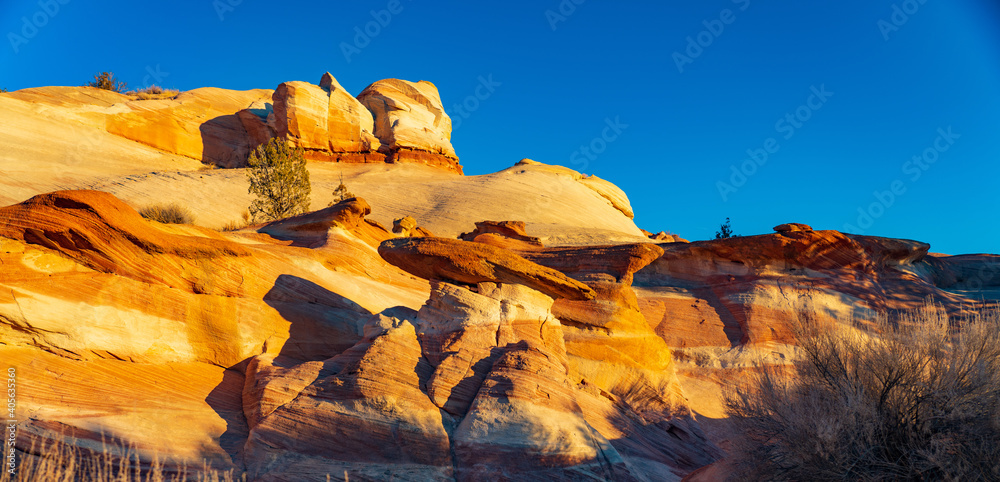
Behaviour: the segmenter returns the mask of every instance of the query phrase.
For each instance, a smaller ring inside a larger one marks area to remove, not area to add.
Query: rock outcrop
[[[634,218],[634,213],[626,194],[620,188],[608,181],[593,175],[580,178],[580,182],[584,184],[606,200],[612,206],[630,219]]]
[[[356,197],[315,212],[230,233],[148,221],[109,193],[63,190],[0,209],[0,355],[17,367],[23,380],[17,446],[24,451],[33,440],[65,437],[78,448],[93,449],[105,435],[134,445],[143,464],[166,454],[170,470],[202,462],[259,480],[325,480],[326,475],[359,479],[547,479],[677,480],[723,457],[698,414],[719,418],[718,391],[759,359],[781,365],[796,348],[789,320],[864,324],[877,310],[892,313],[921,305],[930,295],[947,314],[963,315],[978,302],[1000,300],[1000,256],[933,256],[925,243],[797,228],[771,234],[699,242],[545,247],[518,222],[480,222],[469,241],[428,237],[400,237],[367,218],[380,208]]]
[[[525,231],[525,223],[520,221],[485,221],[476,223],[476,228],[472,232],[460,234],[459,239],[467,241],[473,241],[511,249],[529,249],[542,248],[543,245],[538,237],[528,236]]]
[[[386,240],[379,247],[379,254],[389,262],[412,274],[427,279],[435,279],[468,284],[477,284],[486,282],[519,284],[535,289],[555,298],[566,298],[576,300],[593,299],[593,293],[587,286],[572,279],[559,272],[531,262],[507,250],[486,244],[443,238],[426,237],[422,238],[403,238]]]
[[[390,162],[396,163],[407,162],[420,163],[451,170],[461,174],[462,170],[450,141],[452,126],[450,118],[444,109],[436,85],[426,81],[412,82],[396,79],[385,79],[372,84],[358,95],[358,100],[371,111],[375,119],[375,136],[379,139]]]
[[[424,358],[435,368],[427,383],[427,395],[457,422],[452,437],[457,480],[584,477],[588,479],[641,480],[659,471],[659,478],[686,473],[702,462],[684,463],[665,455],[666,451],[692,460],[709,461],[720,455],[686,416],[678,398],[669,349],[648,327],[632,302],[632,312],[645,330],[625,344],[617,344],[608,331],[596,337],[575,337],[556,314],[553,302],[591,303],[566,297],[553,298],[522,284],[526,280],[509,278],[499,283],[482,281],[472,290],[433,280],[448,279],[456,264],[493,263],[502,247],[484,251],[462,250],[462,246],[476,243],[455,242],[433,246],[463,254],[445,261],[450,267],[436,271],[420,271],[419,275],[432,279],[431,297],[415,316]],[[571,271],[596,282],[629,283],[633,272],[663,253],[651,244],[572,253],[531,250],[529,254],[560,268],[572,265]],[[383,257],[410,272],[415,262],[427,260],[408,252],[402,256],[383,245]],[[666,434],[684,434],[685,444],[674,444]],[[634,416],[647,420],[643,425],[620,422]],[[656,348],[637,353],[629,350],[651,344]],[[614,334],[628,340],[636,336],[623,330]],[[604,326],[608,323],[596,320],[606,312],[594,314],[590,321]],[[522,236],[514,222],[511,235]],[[568,351],[570,339],[579,347]],[[655,355],[658,359],[649,365],[648,355]],[[593,259],[607,254],[607,262]],[[483,222],[482,227],[501,224]]]
[[[431,83],[377,81],[356,101],[328,74],[317,85],[289,81],[276,92],[200,89],[153,101],[93,88],[57,87],[0,94],[0,203],[19,203],[0,208],[0,355],[18,374],[16,450],[26,458],[33,442],[61,440],[86,452],[102,450],[102,439],[133,446],[142,467],[160,458],[169,473],[209,465],[254,480],[551,480],[673,480],[722,472],[703,468],[724,456],[726,431],[720,391],[760,363],[783,367],[798,350],[793,324],[805,321],[864,330],[870,320],[929,305],[942,314],[959,318],[1000,303],[1000,256],[931,254],[926,243],[813,229],[799,222],[779,225],[772,234],[687,243],[673,234],[642,232],[634,224],[627,196],[609,182],[568,169],[527,160],[497,173],[463,178],[449,139],[450,124]],[[215,225],[238,218],[249,201],[241,171],[202,169],[201,161],[235,167],[250,148],[280,134],[290,137],[316,161],[419,163],[424,165],[338,165],[310,162],[313,183],[328,191],[343,183],[362,195],[289,219],[224,232],[192,225],[163,224],[143,219],[132,207],[178,200]]]
[[[774,227],[773,230],[779,233],[791,232],[804,231],[813,231],[812,227],[805,224],[797,223],[786,223]]]
[[[374,134],[374,120],[371,112],[341,86],[331,74],[325,73],[319,86],[300,81],[286,82],[278,86],[273,95],[273,120],[275,135],[288,139],[295,145],[304,149],[308,160],[347,162],[383,162],[385,158],[378,153],[381,144]]]
[[[419,163],[461,174],[462,170],[450,141],[451,121],[444,112],[436,87],[428,82],[411,83],[394,79],[376,82],[366,90],[365,105],[345,90],[330,73],[325,73],[317,85],[300,81],[283,82],[275,90],[265,89],[238,91],[215,88],[199,88],[169,97],[146,99],[89,87],[50,87],[18,91],[5,96],[12,106],[25,107],[37,113],[31,106],[46,105],[42,111],[55,120],[68,123],[71,137],[85,137],[70,147],[73,163],[95,151],[94,155],[122,150],[122,146],[111,146],[101,133],[107,133],[138,144],[128,150],[149,146],[153,150],[142,154],[166,153],[227,168],[242,167],[252,149],[275,137],[286,138],[296,146],[303,147],[307,160],[358,163]],[[18,132],[15,137],[31,137]],[[65,162],[65,152],[57,158]]]
[[[26,451],[34,441],[65,437],[78,448],[101,450],[102,438],[133,445],[145,465],[158,456],[172,471],[182,464],[199,468],[205,459],[218,469],[244,471],[243,452],[248,433],[241,402],[247,358],[262,354],[299,363],[326,359],[353,347],[362,337],[360,326],[375,313],[392,306],[409,305],[417,308],[426,297],[426,286],[386,264],[356,232],[342,226],[327,230],[327,242],[312,250],[263,234],[248,232],[226,234],[186,225],[166,225],[144,220],[134,210],[104,192],[68,191],[41,195],[0,211],[0,356],[16,367],[24,385],[18,401],[18,447]]]
[[[107,132],[168,152],[224,167],[240,167],[244,165],[251,149],[255,146],[238,112],[250,105],[268,98],[272,93],[268,90],[235,91],[213,88],[202,88],[178,94],[175,98],[159,100],[130,100],[107,116],[105,126]]]
[[[654,241],[663,242],[681,242],[685,243],[690,242],[676,234],[670,234],[664,231],[654,234],[646,230],[642,230],[643,234],[644,234],[650,239]]]
[[[405,217],[394,220],[392,230],[394,234],[397,234],[403,237],[429,237],[434,235],[432,233],[418,226],[416,220],[410,216],[403,216]]]
[[[0,208],[0,236],[57,252],[70,259],[95,271],[123,276],[139,281],[208,294],[232,296],[239,292],[241,279],[226,263],[229,259],[249,255],[249,251],[239,244],[219,238],[210,239],[210,231],[202,230],[203,237],[170,234],[146,221],[134,210],[109,194],[97,191],[60,191],[33,197],[21,204]]]
[[[363,198],[348,198],[327,208],[268,223],[258,228],[258,232],[265,233],[279,239],[290,240],[296,245],[314,248],[325,246],[329,238],[330,230],[341,229],[349,231],[357,237],[374,247],[383,241],[393,237],[389,231],[378,223],[365,218],[371,211],[371,207]]]
[[[928,244],[914,241],[842,234],[836,231],[814,231],[803,225],[776,226],[777,233],[680,244],[661,244],[665,254],[635,275],[635,285],[640,309],[658,334],[685,359],[696,360],[703,379],[707,370],[723,373],[722,366],[750,366],[748,360],[728,359],[721,365],[703,366],[736,346],[751,353],[762,349],[770,363],[783,364],[795,342],[792,325],[803,319],[819,323],[863,323],[874,319],[877,313],[892,314],[919,309],[930,298],[949,315],[963,317],[985,300],[972,297],[955,284],[963,270],[961,257],[927,256]],[[982,257],[970,263],[988,271],[991,257]],[[988,291],[976,291],[974,297],[985,297],[987,301],[1000,298]]]

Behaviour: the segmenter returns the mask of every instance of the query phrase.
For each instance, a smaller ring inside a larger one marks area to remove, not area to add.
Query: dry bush
[[[902,317],[892,324],[883,315],[870,333],[843,328],[822,329],[804,324],[798,331],[802,356],[795,361],[796,374],[791,377],[765,367],[744,384],[725,391],[726,409],[736,430],[732,458],[741,480],[1000,480],[1000,310],[986,309],[972,318],[949,324],[948,318],[929,305],[922,310]]]
[[[156,204],[147,206],[139,210],[139,214],[146,219],[152,220],[167,224],[193,224],[194,220],[194,214],[187,208],[175,203],[168,204]]]
[[[230,221],[222,227],[222,231],[236,231],[247,227],[250,223],[250,216],[249,211],[245,210],[244,209],[241,220]]]
[[[232,471],[220,471],[212,469],[206,464],[195,470],[182,465],[179,471],[169,471],[164,469],[164,461],[157,458],[150,462],[141,460],[133,448],[104,444],[100,453],[91,453],[65,443],[50,442],[48,443],[33,443],[28,453],[37,454],[26,456],[19,453],[16,457],[16,469],[13,474],[6,468],[0,476],[0,482],[27,481],[68,482],[179,482],[183,481],[212,482],[232,482],[236,480],[245,480],[245,475],[235,479]]]
[[[132,97],[136,100],[154,100],[171,99],[175,97],[179,94],[179,90],[165,89],[155,85],[128,92],[125,94]]]
[[[126,83],[117,79],[112,72],[101,72],[94,75],[94,80],[86,85],[88,86],[120,93],[124,93],[126,88]]]
[[[333,191],[333,200],[327,205],[330,207],[343,201],[347,199],[353,198],[356,196],[349,191],[343,181],[343,174],[341,173],[339,186]]]

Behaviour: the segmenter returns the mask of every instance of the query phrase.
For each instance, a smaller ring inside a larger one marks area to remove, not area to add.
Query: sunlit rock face
[[[27,112],[34,118],[8,133],[7,143],[20,150],[45,142],[56,125],[65,138],[53,146],[39,146],[41,157],[64,162],[68,153],[73,164],[103,152],[122,158],[137,157],[158,161],[160,166],[171,166],[174,156],[227,168],[243,167],[252,150],[276,136],[302,148],[308,161],[359,163],[417,163],[459,174],[463,171],[450,141],[451,121],[443,109],[437,89],[432,83],[387,79],[373,83],[357,98],[343,88],[329,71],[322,76],[318,85],[303,81],[283,82],[275,88],[240,91],[209,87],[148,97],[87,87],[43,87],[13,92],[0,101],[0,114],[21,117]]]
[[[281,83],[273,93],[273,111],[262,120],[272,125],[276,136],[288,139],[295,145],[304,149],[307,159],[321,161],[364,162],[380,162],[385,158],[378,153],[381,144],[374,134],[374,121],[371,112],[341,86],[331,74],[327,73],[323,77],[319,86],[299,81]]]
[[[352,200],[300,220],[287,220],[273,236],[250,229],[229,234],[188,225],[166,225],[142,219],[136,211],[107,193],[92,191],[63,191],[36,196],[25,202],[0,209],[0,354],[17,369],[22,390],[18,403],[20,448],[27,450],[36,437],[67,440],[85,449],[101,451],[102,438],[134,445],[143,461],[166,457],[168,470],[201,465],[203,459],[220,469],[244,470],[243,452],[249,429],[244,408],[244,372],[252,357],[291,359],[297,364],[324,360],[356,345],[363,337],[363,321],[391,306],[419,306],[426,297],[427,283],[413,279],[381,260],[373,246],[393,234],[364,220],[364,200]]]
[[[375,120],[375,136],[379,138],[390,162],[405,163],[421,163],[463,173],[450,140],[452,127],[451,120],[444,109],[436,86],[428,81],[413,82],[397,79],[385,79],[372,84],[358,95],[358,100],[372,112]]]
[[[957,281],[968,276],[968,265],[987,269],[996,256],[948,257],[928,255],[928,244],[914,241],[844,234],[836,231],[814,231],[801,223],[777,226],[778,233],[681,244],[661,244],[665,254],[636,275],[640,305],[648,320],[671,345],[677,347],[720,346],[793,342],[789,322],[807,317],[826,322],[838,320],[870,320],[876,312],[895,312],[916,309],[931,297],[953,315],[961,316],[980,301],[981,289],[997,282],[992,278],[975,291],[962,290]]]

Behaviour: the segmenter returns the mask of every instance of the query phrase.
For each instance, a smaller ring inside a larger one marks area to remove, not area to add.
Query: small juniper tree
[[[126,92],[126,83],[118,80],[112,72],[102,72],[95,75],[93,81],[87,84],[88,86],[120,93]]]
[[[730,218],[727,217],[724,223],[720,225],[720,230],[716,232],[715,239],[723,239],[737,236],[733,232],[731,224]]]
[[[353,193],[349,192],[346,186],[343,181],[343,174],[341,173],[339,186],[333,191],[333,200],[328,206],[332,206],[342,201],[355,197]]]
[[[302,148],[294,148],[283,139],[271,139],[268,143],[260,146],[253,151],[248,160],[247,176],[250,184],[248,192],[255,194],[256,198],[249,207],[249,211],[255,222],[260,222],[281,219],[306,212],[309,206],[311,189],[309,176]]]

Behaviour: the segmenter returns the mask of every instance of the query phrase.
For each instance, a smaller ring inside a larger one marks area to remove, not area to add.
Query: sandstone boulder
[[[258,228],[258,232],[268,234],[279,239],[291,240],[297,245],[316,248],[326,245],[330,229],[338,228],[349,231],[360,239],[375,247],[384,240],[393,237],[391,233],[378,223],[365,218],[371,211],[371,207],[364,199],[355,197],[342,201],[329,207],[315,211],[268,223]]]
[[[476,223],[476,229],[472,232],[460,234],[459,239],[470,241],[485,242],[493,245],[497,236],[518,242],[516,243],[506,243],[506,245],[500,247],[521,248],[541,248],[543,245],[538,237],[528,236],[525,231],[526,227],[524,222],[520,221],[484,221]],[[483,236],[485,235],[497,235],[495,236]]]
[[[426,230],[418,226],[416,220],[410,216],[403,216],[405,217],[394,220],[392,232],[403,237],[426,237],[433,236],[433,234]]]
[[[646,232],[648,237],[652,240],[660,242],[665,242],[669,243],[680,242],[687,243],[689,241],[675,234],[669,234],[663,231],[659,231],[661,232],[655,234]]]
[[[809,225],[797,223],[786,223],[774,227],[773,230],[779,233],[789,232],[806,231],[813,231],[813,228]]]
[[[397,163],[410,162],[440,167],[462,173],[461,166],[450,141],[452,128],[451,119],[444,110],[436,85],[426,81],[412,82],[396,79],[384,79],[369,86],[356,98],[374,114],[375,124],[374,133],[381,142],[390,162]]]
[[[469,284],[476,284],[486,282],[520,284],[533,288],[555,298],[565,298],[577,300],[592,299],[593,293],[587,286],[555,270],[531,262],[507,250],[486,244],[443,238],[399,238],[384,241],[379,247],[379,254],[387,261],[416,276],[432,280],[443,280]]]
[[[382,157],[377,154],[381,142],[374,136],[374,121],[370,112],[356,99],[344,90],[332,75],[325,73],[319,86],[300,81],[284,82],[273,93],[273,110],[276,135],[284,137],[305,150],[307,159],[323,161],[358,162],[382,162]]]
[[[393,232],[398,234],[406,232],[407,233],[411,230],[417,227],[416,220],[409,216],[405,216],[405,217],[395,220],[393,224]]]

